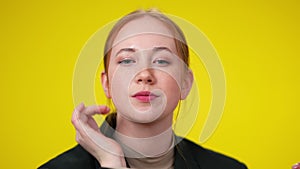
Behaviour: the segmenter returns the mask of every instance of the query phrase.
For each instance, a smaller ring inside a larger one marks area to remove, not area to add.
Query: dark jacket
[[[244,169],[248,168],[245,165],[234,159],[221,154],[204,148],[186,139],[182,139],[175,147],[174,160],[174,169]],[[101,167],[97,160],[83,148],[79,144],[73,148],[65,152],[44,164],[37,169],[101,169]],[[115,118],[109,122],[112,127],[108,127],[108,123],[105,122],[101,127],[101,130],[106,136],[111,137],[113,133],[113,128],[115,127]],[[177,137],[178,140],[182,138]]]

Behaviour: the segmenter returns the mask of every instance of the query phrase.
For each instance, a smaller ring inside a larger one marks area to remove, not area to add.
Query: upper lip
[[[157,95],[149,91],[142,91],[138,92],[132,95],[132,97],[141,96],[157,96]]]

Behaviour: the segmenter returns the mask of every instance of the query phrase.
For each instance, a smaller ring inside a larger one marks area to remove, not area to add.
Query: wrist
[[[102,159],[97,159],[101,166],[101,167],[106,168],[126,168],[126,162],[124,158],[125,157],[116,157],[112,158],[109,158],[101,160]]]

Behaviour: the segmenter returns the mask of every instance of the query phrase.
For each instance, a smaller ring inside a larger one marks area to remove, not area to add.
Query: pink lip
[[[153,100],[157,97],[158,97],[158,96],[148,91],[143,91],[135,93],[132,97],[142,102],[149,102]]]

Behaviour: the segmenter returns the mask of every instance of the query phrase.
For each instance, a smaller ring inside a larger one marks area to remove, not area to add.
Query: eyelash
[[[136,62],[134,59],[129,58],[125,58],[120,60],[116,63],[126,65],[137,63]],[[165,66],[170,64],[170,62],[168,60],[164,59],[156,59],[152,62],[155,64],[157,64],[161,66]]]
[[[152,62],[155,63],[156,63],[160,65],[169,65],[170,63],[170,62],[164,59],[157,59]]]
[[[132,59],[128,58],[125,58],[120,60],[116,63],[121,64],[129,65],[128,64],[136,63],[136,61]]]

